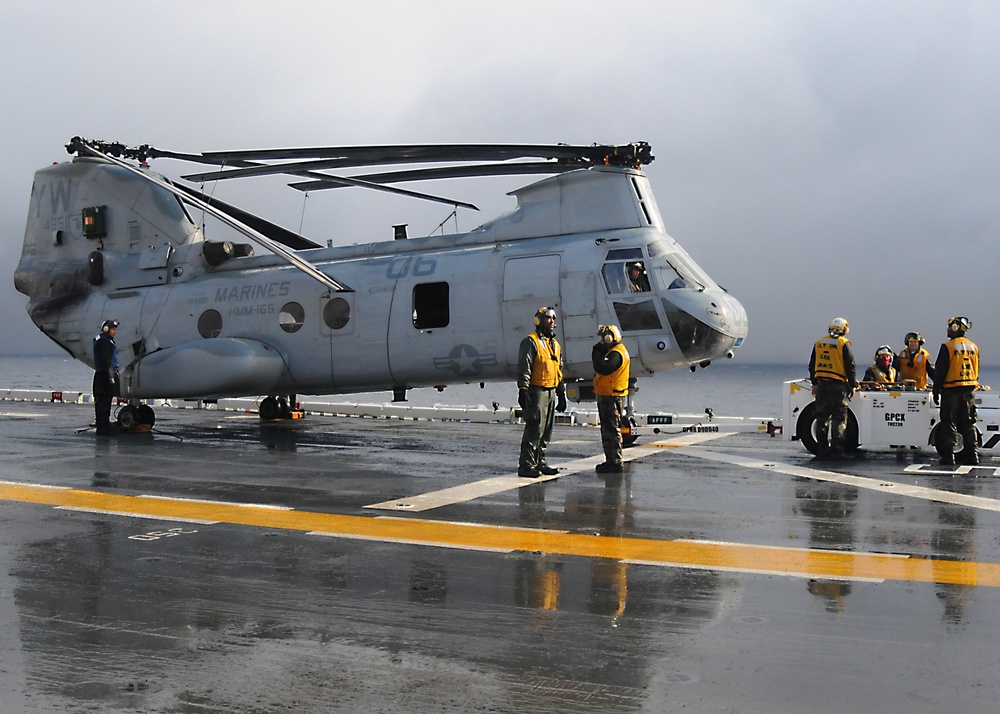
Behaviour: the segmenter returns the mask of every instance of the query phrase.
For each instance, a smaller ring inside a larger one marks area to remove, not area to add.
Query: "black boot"
[[[959,459],[962,465],[968,465],[972,466],[980,464],[978,454],[975,448],[965,448],[959,455]]]

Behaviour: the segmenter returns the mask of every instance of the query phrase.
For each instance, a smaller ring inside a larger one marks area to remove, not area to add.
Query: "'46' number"
[[[403,278],[411,274],[415,277],[424,277],[432,275],[436,270],[436,259],[423,256],[416,257],[410,256],[403,258],[397,258],[392,260],[389,265],[386,273],[386,277],[393,280]]]

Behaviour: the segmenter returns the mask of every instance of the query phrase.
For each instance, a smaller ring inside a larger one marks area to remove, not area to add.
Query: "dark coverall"
[[[535,344],[529,336],[521,341],[519,348],[517,380],[520,395],[526,395],[526,403],[520,404],[525,425],[521,443],[518,474],[527,475],[539,470],[549,468],[545,456],[545,451],[551,438],[555,417],[555,411],[566,411],[565,385],[561,381],[557,387],[547,388],[530,384],[534,361],[539,358]],[[554,337],[549,337],[536,330],[542,340],[556,341]]]
[[[623,396],[605,395],[596,395],[600,424],[602,446],[607,464],[620,467],[623,460],[621,426],[625,408],[625,400]],[[622,368],[625,361],[618,351],[609,349],[609,346],[602,341],[595,344],[592,350],[592,364],[596,373],[603,375],[610,375]]]
[[[948,343],[941,345],[934,367],[934,372],[937,377],[933,384],[933,393],[936,402],[940,398],[939,423],[935,443],[935,448],[945,463],[953,461],[958,434],[962,436],[963,448],[959,456],[962,463],[973,465],[978,463],[977,445],[978,439],[975,425],[977,417],[975,405],[975,395],[976,385],[945,388],[944,384],[948,376],[951,365],[951,355]]]
[[[111,435],[110,415],[112,401],[120,392],[119,360],[118,351],[114,340],[110,335],[103,333],[94,338],[94,351],[95,371],[92,388],[95,401],[95,415],[96,431],[98,435]]]

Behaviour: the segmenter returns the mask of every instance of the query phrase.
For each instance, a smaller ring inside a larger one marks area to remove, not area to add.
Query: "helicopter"
[[[666,230],[643,167],[653,160],[650,144],[598,145],[443,144],[385,145],[185,153],[74,137],[65,148],[72,158],[35,172],[21,258],[14,275],[16,289],[27,296],[29,318],[45,335],[80,362],[94,366],[92,336],[103,320],[118,320],[124,406],[118,412],[119,427],[155,423],[149,400],[258,396],[261,419],[287,418],[297,394],[342,394],[389,390],[398,402],[413,388],[515,380],[519,342],[533,329],[532,317],[541,305],[557,310],[566,381],[582,384],[592,378],[591,349],[599,324],[618,324],[630,354],[632,379],[733,356],[748,334],[747,316],[742,304],[708,276]],[[447,178],[540,174],[547,176],[510,192],[517,207],[468,232],[410,238],[400,225],[391,240],[335,246],[314,241],[193,187],[201,183],[276,174],[293,176],[292,188],[305,191],[361,187],[472,210],[472,203],[395,186],[400,183]],[[209,239],[188,210],[194,207],[240,233],[249,243]],[[182,176],[189,187],[151,169],[149,161],[168,159],[200,164],[203,170]],[[373,173],[354,173],[374,166],[393,167]]]

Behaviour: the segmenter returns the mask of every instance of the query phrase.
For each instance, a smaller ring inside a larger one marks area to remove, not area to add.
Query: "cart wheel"
[[[936,444],[938,431],[940,426],[940,421],[931,428],[928,440],[929,445],[937,450]],[[964,439],[959,432],[956,436],[955,453],[960,453],[964,448]],[[977,425],[976,427],[977,441],[977,447],[982,448],[982,435]],[[942,453],[938,450],[939,455],[946,456]]]
[[[803,409],[796,423],[796,436],[803,444],[808,451],[814,455],[819,455],[819,448],[816,436],[815,417],[816,405],[813,401]],[[852,410],[848,409],[847,422],[845,432],[844,449],[846,453],[855,453],[859,446],[859,428],[857,420]]]

